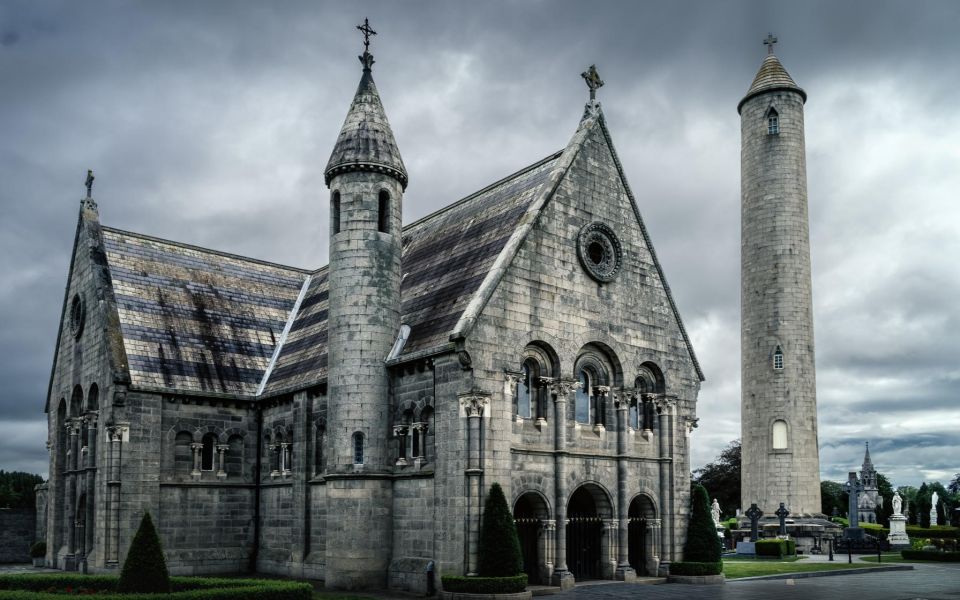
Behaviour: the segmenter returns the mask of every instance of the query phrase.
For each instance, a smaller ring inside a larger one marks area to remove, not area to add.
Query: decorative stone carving
[[[609,226],[598,222],[593,222],[584,226],[579,232],[577,242],[577,254],[583,267],[592,278],[602,283],[610,282],[617,276],[622,264],[623,253],[621,244],[617,236]]]
[[[489,395],[471,394],[460,397],[460,403],[467,417],[482,417],[486,408],[489,404]]]

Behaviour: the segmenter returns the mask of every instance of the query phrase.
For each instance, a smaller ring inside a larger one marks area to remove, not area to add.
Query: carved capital
[[[407,435],[409,427],[408,425],[397,425],[393,427],[394,435],[398,437]]]
[[[605,396],[609,393],[611,388],[609,386],[601,385],[596,385],[598,386],[593,386],[593,390],[595,395],[600,396]]]
[[[200,443],[195,442],[190,444],[191,449],[195,451],[198,451],[202,449],[203,445],[204,444]]]
[[[425,433],[427,429],[428,425],[426,422],[416,422],[411,425],[412,429],[421,433],[421,435]]]
[[[546,520],[542,520],[541,523],[543,529],[548,532],[553,532],[556,528],[556,521],[552,519],[548,519]]]
[[[219,444],[217,445],[216,446],[216,450],[219,452],[224,453],[228,451],[229,451],[229,445],[225,444]]]
[[[686,430],[687,437],[692,433],[692,430],[698,427],[699,418],[693,417],[685,417],[684,419]]]
[[[558,401],[567,399],[567,397],[581,387],[581,383],[579,381],[575,380],[555,379],[551,384],[550,389],[553,394],[555,394]]]
[[[634,398],[634,394],[632,390],[624,389],[618,389],[613,394],[613,399],[614,405],[617,410],[627,410]]]
[[[659,414],[663,414],[671,412],[675,404],[674,400],[665,396],[657,396],[654,401],[656,410]]]
[[[460,396],[460,403],[467,417],[482,417],[486,408],[489,404],[489,395],[483,394],[472,393]]]
[[[517,389],[517,385],[523,377],[523,372],[507,371],[505,369],[505,378],[508,388],[510,394],[515,394]]]
[[[548,389],[550,388],[554,381],[554,377],[547,377],[543,376],[538,378],[536,382],[538,387]]]

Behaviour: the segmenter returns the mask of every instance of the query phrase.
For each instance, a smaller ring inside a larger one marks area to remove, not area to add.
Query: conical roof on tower
[[[371,171],[387,173],[396,178],[405,189],[408,182],[407,173],[372,76],[371,67],[373,63],[373,57],[368,51],[359,57],[364,67],[359,85],[325,170],[325,181],[328,186],[333,177],[339,174],[352,171]]]
[[[866,447],[865,454],[863,462],[863,467],[865,470],[868,466],[872,468],[872,460],[870,455],[869,446],[869,442],[866,442]]]
[[[775,55],[771,53],[765,57],[758,72],[745,96],[739,103],[737,109],[739,113],[744,103],[755,96],[767,92],[781,90],[790,90],[799,93],[805,102],[807,98],[806,92],[796,84]]]

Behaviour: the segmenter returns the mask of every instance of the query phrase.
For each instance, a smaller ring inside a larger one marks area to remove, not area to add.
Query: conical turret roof
[[[799,93],[805,102],[807,98],[805,91],[796,84],[775,55],[771,53],[765,57],[757,74],[750,88],[737,107],[739,113],[743,104],[754,96],[767,92],[777,90],[791,90]]]
[[[365,66],[359,85],[325,170],[325,181],[328,186],[332,178],[338,174],[353,171],[368,171],[388,173],[397,179],[405,190],[408,180],[407,173],[381,101],[368,64],[372,64],[372,56],[365,55],[370,57],[368,63],[361,59]]]
[[[865,467],[869,466],[872,467],[872,460],[870,455],[869,446],[869,442],[866,442],[866,447],[863,465]]]

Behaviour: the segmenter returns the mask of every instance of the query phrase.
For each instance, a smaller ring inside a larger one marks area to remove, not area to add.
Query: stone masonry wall
[[[0,508],[0,563],[21,563],[30,562],[30,548],[35,540],[36,520],[36,512],[31,509],[10,509]]]

